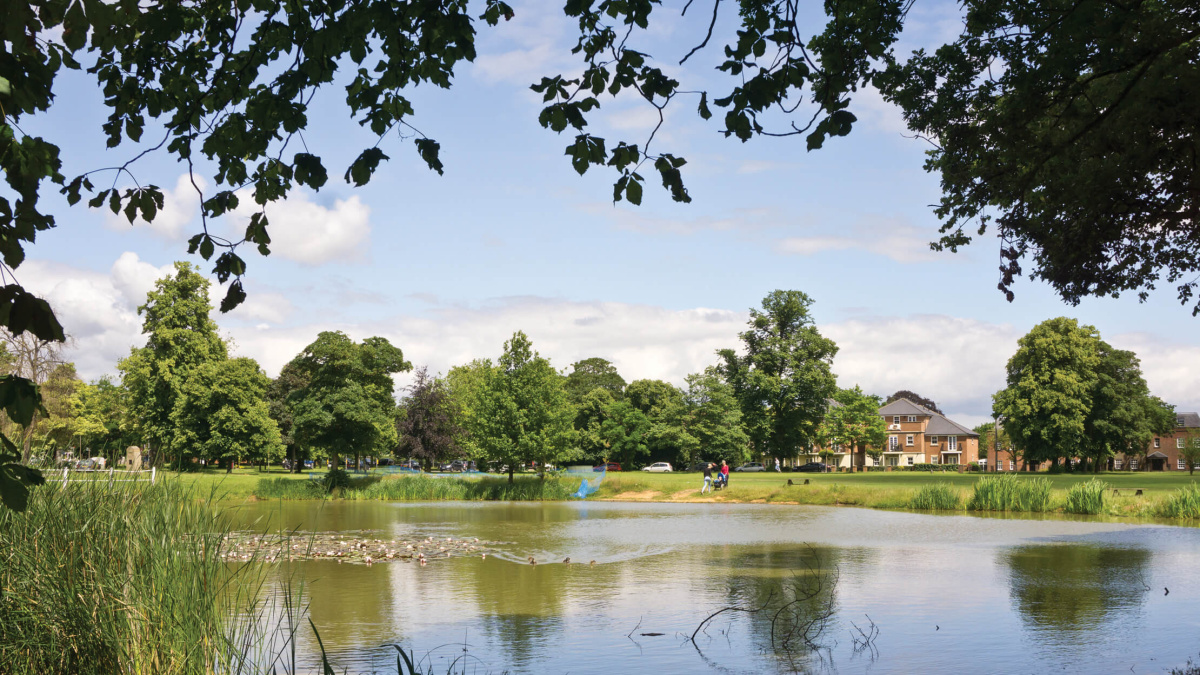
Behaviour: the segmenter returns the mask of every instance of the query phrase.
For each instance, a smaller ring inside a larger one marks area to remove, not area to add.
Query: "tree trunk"
[[[226,470],[228,474],[232,473],[233,468],[236,460],[233,458],[229,458],[227,462]]]
[[[508,476],[509,482],[510,484],[514,483],[514,468],[511,461],[509,465]]]
[[[35,414],[29,426],[24,429],[22,434],[23,438],[22,460],[21,464],[28,465],[31,457],[31,452],[32,438],[35,427],[38,421],[38,415]]]

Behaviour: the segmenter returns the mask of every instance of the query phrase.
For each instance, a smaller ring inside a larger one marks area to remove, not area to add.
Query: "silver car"
[[[660,473],[671,472],[673,471],[672,466],[666,462],[657,462],[643,468],[642,471],[647,472],[656,472]]]
[[[749,462],[738,467],[733,471],[742,472],[762,472],[766,470],[763,464],[758,462]]]

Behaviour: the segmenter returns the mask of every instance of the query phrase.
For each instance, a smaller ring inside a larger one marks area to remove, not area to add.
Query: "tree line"
[[[838,345],[818,331],[810,312],[813,300],[800,291],[773,291],[750,315],[739,349],[719,349],[711,366],[687,376],[682,387],[654,378],[627,382],[610,361],[599,357],[581,359],[560,372],[517,330],[496,356],[455,366],[442,376],[417,367],[411,385],[397,392],[392,376],[414,370],[400,348],[379,336],[357,341],[338,331],[322,332],[271,379],[252,358],[233,357],[210,315],[209,282],[189,263],[176,263],[174,274],[158,281],[139,310],[147,340],[116,365],[120,376],[84,383],[62,356],[61,343],[9,336],[0,349],[0,366],[39,381],[47,410],[28,425],[9,424],[8,434],[23,440],[23,462],[48,460],[61,452],[114,457],[132,444],[145,448],[153,461],[184,470],[208,463],[230,469],[239,461],[263,466],[286,460],[298,472],[306,460],[327,460],[335,467],[350,458],[412,457],[428,468],[455,459],[470,459],[485,467],[512,472],[526,466],[618,462],[630,468],[658,460],[682,467],[723,458],[732,463],[849,450],[860,467],[869,455],[878,462],[887,442],[886,423],[877,410],[886,401],[857,387],[839,388],[831,367]],[[1044,322],[1022,338],[1007,370],[1008,386],[994,397],[1003,438],[1026,462],[1086,458],[1098,465],[1116,453],[1137,454],[1155,434],[1167,433],[1174,424],[1173,408],[1150,394],[1135,355],[1104,343],[1094,328],[1060,317]],[[905,398],[938,412],[935,401],[903,389],[885,400]],[[985,424],[983,447],[991,447],[996,429]]]

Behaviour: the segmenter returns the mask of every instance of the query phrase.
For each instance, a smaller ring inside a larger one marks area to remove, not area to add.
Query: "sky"
[[[860,120],[849,137],[832,139],[820,150],[807,153],[803,136],[739,141],[719,134],[719,110],[707,123],[696,115],[696,101],[681,96],[669,109],[653,148],[684,157],[691,204],[675,204],[649,174],[643,206],[611,202],[613,174],[594,169],[579,177],[562,151],[574,139],[539,127],[540,97],[527,88],[543,76],[580,71],[571,53],[573,26],[556,3],[517,2],[515,19],[492,29],[481,24],[477,60],[459,68],[450,91],[424,87],[408,92],[417,110],[412,125],[441,143],[442,177],[426,168],[409,139],[389,135],[380,146],[390,157],[367,186],[355,189],[340,177],[355,155],[378,140],[351,120],[337,84],[315,98],[304,143],[323,159],[332,179],[318,192],[299,190],[268,209],[273,252],[266,259],[247,249],[246,303],[227,315],[214,314],[235,355],[254,357],[271,376],[323,330],[340,330],[355,338],[386,336],[413,363],[439,373],[475,358],[496,358],[513,331],[523,330],[558,369],[594,355],[611,360],[627,381],[651,377],[681,384],[686,375],[716,363],[715,350],[737,346],[750,309],[776,288],[807,292],[818,328],[840,346],[832,367],[840,383],[883,396],[907,388],[935,401],[953,419],[971,427],[990,419],[992,394],[1004,386],[1004,368],[1020,336],[1048,317],[1069,316],[1096,327],[1110,344],[1137,352],[1152,391],[1182,410],[1200,410],[1200,353],[1195,320],[1166,287],[1141,304],[1132,296],[1066,305],[1044,284],[1022,279],[1010,304],[997,289],[1000,246],[987,234],[957,253],[930,251],[939,223],[932,208],[940,196],[937,176],[923,172],[926,142],[911,137],[898,111],[869,88],[855,95],[851,108]],[[49,299],[73,341],[70,355],[85,379],[116,374],[116,362],[145,341],[136,307],[176,260],[191,261],[207,273],[212,265],[187,253],[187,238],[200,231],[197,197],[175,159],[162,154],[146,156],[132,167],[139,181],[164,187],[166,206],[150,225],[45,197],[60,226],[39,236],[16,275],[22,284]],[[123,163],[141,151],[134,143],[106,150],[100,127],[107,113],[94,81],[73,75],[59,79],[53,110],[22,126],[61,145],[66,176]],[[678,60],[703,38],[708,11],[680,16],[681,3],[671,3],[633,43],[689,88],[728,89],[715,39],[732,34],[734,16],[722,15],[711,47],[679,67]],[[623,95],[592,113],[588,131],[609,141],[643,142],[658,118],[647,103]],[[932,2],[914,6],[900,49],[941,44],[962,25],[955,4]],[[219,232],[245,229],[244,213],[214,225]]]

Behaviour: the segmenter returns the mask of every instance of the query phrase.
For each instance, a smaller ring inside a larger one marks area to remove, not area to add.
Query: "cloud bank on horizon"
[[[254,357],[271,376],[324,330],[340,330],[357,339],[379,334],[400,347],[408,360],[439,373],[477,358],[498,358],[504,342],[518,329],[529,334],[536,349],[562,371],[578,360],[598,355],[613,362],[626,380],[659,379],[682,385],[685,376],[716,363],[717,349],[736,346],[749,314],[745,311],[719,308],[670,309],[652,305],[597,301],[586,302],[535,296],[497,298],[469,305],[446,303],[428,297],[429,308],[422,313],[396,314],[361,322],[303,320],[284,293],[253,293],[248,301],[229,315],[213,314],[238,355]],[[821,323],[818,328],[840,346],[833,365],[841,386],[859,386],[882,397],[901,389],[910,389],[937,401],[951,417],[971,427],[990,419],[990,396],[1004,385],[1004,367],[1023,331],[1012,325],[935,314],[908,316],[873,316]],[[51,302],[75,343],[71,355],[84,378],[116,374],[116,362],[145,341],[137,308],[158,279],[174,271],[171,265],[155,266],[126,251],[105,274],[35,260],[22,267],[24,282]],[[1137,352],[1153,392],[1183,409],[1200,409],[1192,374],[1180,363],[1200,363],[1200,348],[1167,342],[1146,332],[1105,337],[1116,346]]]

